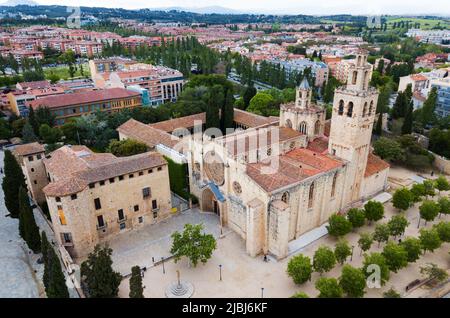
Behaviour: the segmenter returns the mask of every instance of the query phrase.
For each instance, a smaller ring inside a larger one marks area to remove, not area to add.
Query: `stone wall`
[[[447,159],[443,157],[433,153],[433,154],[435,157],[435,159],[432,165],[442,173],[448,175],[450,175],[450,160]]]

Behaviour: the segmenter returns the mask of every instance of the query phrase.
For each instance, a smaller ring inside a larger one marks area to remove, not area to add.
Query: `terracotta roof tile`
[[[194,122],[199,121],[203,124],[206,122],[206,113],[202,112],[204,113],[200,113],[188,116],[177,118],[172,119],[155,123],[149,125],[150,127],[164,131],[169,133],[179,128],[184,128],[188,129],[194,127]]]
[[[33,142],[35,143],[30,143],[21,145],[17,145],[14,149],[14,151],[17,155],[24,156],[33,154],[38,153],[45,152],[45,147],[37,142]]]
[[[126,135],[127,137],[135,139],[142,142],[146,144],[152,148],[159,144],[162,144],[172,149],[180,140],[179,138],[168,133],[162,130],[154,128],[154,126],[144,124],[140,122],[133,119],[130,119],[119,127],[118,126],[117,131]]]
[[[381,171],[389,168],[390,166],[388,163],[372,153],[369,153],[368,158],[367,164],[364,177],[366,178]]]

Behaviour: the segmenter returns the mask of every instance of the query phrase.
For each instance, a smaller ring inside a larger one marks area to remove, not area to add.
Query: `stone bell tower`
[[[369,87],[369,83],[372,71],[372,67],[367,61],[368,52],[361,50],[357,55],[354,63],[349,70],[347,85],[336,89],[334,97],[333,108],[329,140],[329,153],[339,157],[349,162],[344,191],[344,203],[347,204],[357,201],[361,198],[361,188],[367,163],[375,115],[378,96],[378,92],[375,88]]]
[[[316,105],[311,101],[312,97],[312,89],[305,77],[296,89],[296,96],[295,101],[287,104],[282,104],[280,107],[280,126],[294,129],[307,136],[307,140],[312,140],[317,137],[323,135],[325,118],[325,111],[323,108]]]

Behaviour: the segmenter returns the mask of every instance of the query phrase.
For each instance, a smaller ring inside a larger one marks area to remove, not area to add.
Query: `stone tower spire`
[[[309,84],[305,76],[302,81],[298,87],[297,86],[296,93],[295,106],[298,107],[305,109],[309,107],[311,104],[311,94],[312,92]]]
[[[346,183],[344,191],[344,203],[348,204],[361,198],[361,187],[363,180],[368,158],[378,96],[378,92],[375,88],[369,87],[369,82],[371,75],[372,67],[367,61],[367,51],[359,51],[356,57],[355,62],[350,69],[347,85],[336,89],[334,98],[329,141],[329,153],[348,161],[348,172],[346,175]]]

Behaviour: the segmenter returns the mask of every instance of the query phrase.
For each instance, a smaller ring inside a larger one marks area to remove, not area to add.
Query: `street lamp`
[[[222,271],[221,268],[222,270],[222,266],[220,263],[219,265],[219,280],[222,281]]]
[[[352,245],[351,257],[350,261],[352,261],[354,248],[356,246]]]
[[[264,287],[262,287],[261,290],[261,298],[264,298]]]
[[[161,257],[163,272],[164,275],[165,273],[164,258],[165,257]]]

